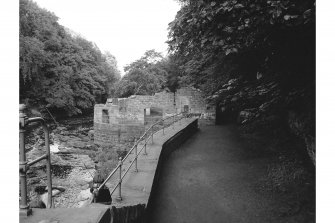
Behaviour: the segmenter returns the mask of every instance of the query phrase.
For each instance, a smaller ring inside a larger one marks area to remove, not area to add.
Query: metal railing
[[[134,144],[132,147],[124,157],[119,157],[119,161],[118,164],[105,180],[98,188],[93,191],[93,197],[92,202],[95,203],[98,192],[101,190],[114,174],[119,170],[119,178],[117,183],[114,188],[110,192],[111,196],[118,187],[118,195],[117,199],[122,200],[121,192],[122,182],[123,179],[126,175],[135,162],[135,172],[139,171],[137,167],[138,161],[138,157],[144,148],[143,155],[147,155],[146,146],[151,137],[152,145],[153,143],[154,133],[162,129],[162,133],[164,136],[165,132],[164,131],[166,127],[172,125],[172,129],[175,125],[173,124],[188,116],[183,113],[180,113],[173,115],[160,120],[151,125],[144,133]],[[122,174],[122,166],[125,161],[134,150],[134,156],[126,170]],[[138,152],[139,143],[143,141],[144,139],[144,144]],[[172,119],[172,122],[165,125],[165,121],[171,119]],[[158,126],[163,125],[162,127],[155,131],[154,127]]]
[[[28,118],[25,113],[26,106],[24,104],[20,104],[19,111],[19,130],[20,128],[19,137],[20,142],[19,145],[20,150],[19,151],[20,155],[19,164],[20,186],[21,199],[20,204],[20,216],[26,216],[31,215],[32,211],[27,202],[27,172],[30,166],[42,160],[46,159],[46,171],[47,177],[48,197],[48,201],[47,208],[53,207],[52,200],[52,190],[51,167],[51,162],[49,140],[49,131],[46,123],[44,119],[40,117]],[[45,142],[46,154],[32,161],[27,162],[26,158],[25,143],[25,137],[26,127],[32,123],[38,123],[42,124],[43,129],[45,137],[44,136]]]

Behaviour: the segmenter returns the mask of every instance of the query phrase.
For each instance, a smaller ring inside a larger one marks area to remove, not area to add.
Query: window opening
[[[109,123],[109,117],[108,110],[107,109],[103,109],[102,112],[102,122],[105,123]]]

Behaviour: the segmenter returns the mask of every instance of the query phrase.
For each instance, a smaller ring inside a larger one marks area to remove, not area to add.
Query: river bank
[[[108,147],[101,147],[94,143],[93,117],[88,116],[70,119],[60,120],[57,124],[49,123],[50,137],[50,143],[52,170],[52,182],[53,188],[59,188],[53,190],[55,207],[80,207],[90,199],[89,184],[92,180],[97,169],[106,175],[116,166],[119,155],[130,148],[130,144],[112,145]],[[46,180],[45,163],[41,162],[32,166],[27,173],[28,177],[27,179],[29,200],[46,202]],[[26,150],[28,161],[35,159],[45,153],[43,132],[41,128],[28,130]]]

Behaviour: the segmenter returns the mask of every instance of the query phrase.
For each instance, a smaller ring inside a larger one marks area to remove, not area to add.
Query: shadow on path
[[[157,222],[161,223],[168,222],[172,222],[176,223],[181,222],[213,222],[299,222],[294,217],[282,217],[280,208],[285,205],[278,195],[267,193],[259,189],[260,179],[266,176],[267,167],[270,161],[268,158],[255,155],[241,141],[238,136],[236,127],[232,125],[227,126],[203,126],[200,131],[191,138],[176,151],[172,153],[163,166],[159,181],[149,202],[148,213],[148,222]]]

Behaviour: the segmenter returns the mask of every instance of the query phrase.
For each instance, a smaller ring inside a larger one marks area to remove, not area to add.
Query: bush
[[[302,162],[295,159],[289,159],[281,155],[279,163],[275,163],[269,166],[268,171],[268,177],[267,186],[275,191],[284,192],[291,190],[302,188],[306,182],[308,182],[311,177],[311,175],[303,166]]]

